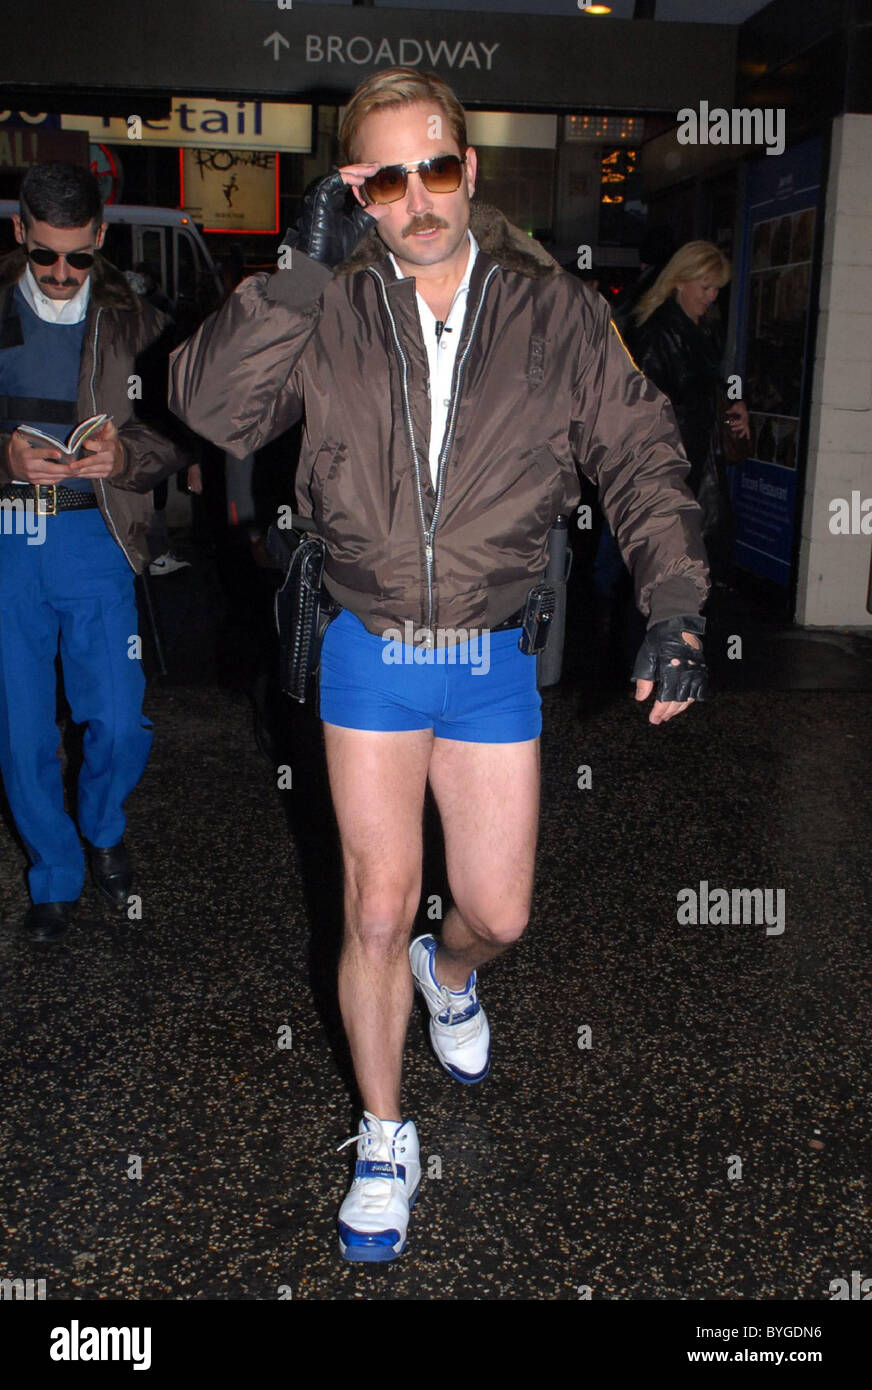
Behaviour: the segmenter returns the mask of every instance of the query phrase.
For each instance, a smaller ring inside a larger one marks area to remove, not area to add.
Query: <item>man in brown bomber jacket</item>
[[[636,669],[638,700],[658,689],[651,722],[671,718],[704,692],[700,616],[708,581],[698,508],[684,481],[688,467],[670,405],[634,366],[609,319],[608,307],[492,208],[473,203],[477,157],[467,142],[464,111],[441,78],[393,68],[367,78],[349,102],[340,138],[348,162],[320,183],[305,208],[297,245],[275,274],[250,277],[174,356],[171,405],[191,427],[238,457],[257,449],[305,414],[305,437],[297,475],[297,506],[327,543],[326,586],[344,609],[327,630],[321,657],[320,698],[329,774],[344,855],[346,926],[338,992],[364,1108],[352,1185],[339,1211],[340,1250],[349,1259],[381,1262],[401,1254],[421,1174],[417,1133],[400,1106],[402,1056],[414,985],[426,999],[435,1054],[447,1073],[467,1084],[483,1081],[489,1069],[489,1027],[477,995],[476,970],[522,936],[530,911],[538,817],[540,704],[534,659],[519,648],[520,609],[545,567],[549,525],[580,502],[579,469],[596,484],[650,626]],[[441,814],[453,902],[438,942],[427,934],[406,947],[421,892],[422,806],[428,780]],[[349,186],[358,206],[344,213]]]

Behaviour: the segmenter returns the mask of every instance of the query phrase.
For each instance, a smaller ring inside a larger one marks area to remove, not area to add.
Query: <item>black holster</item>
[[[555,611],[545,647],[537,656],[537,686],[540,690],[559,683],[562,671],[566,618],[567,586],[572,560],[572,553],[568,539],[568,519],[560,513],[556,518],[548,534],[548,561],[544,578],[546,582],[554,586],[556,593]]]
[[[273,560],[285,573],[285,580],[275,597],[275,616],[280,648],[280,681],[282,690],[300,703],[305,702],[315,682],[320,665],[321,646],[326,629],[342,608],[327,592],[323,583],[326,548],[323,540],[313,533],[307,533],[304,523],[296,519],[293,530],[270,526],[267,537],[267,550]]]

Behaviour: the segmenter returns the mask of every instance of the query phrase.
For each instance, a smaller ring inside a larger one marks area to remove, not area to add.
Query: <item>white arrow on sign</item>
[[[278,31],[273,31],[264,41],[263,46],[268,46],[271,42],[274,46],[274,60],[278,61],[280,54],[280,46],[290,47],[288,40],[281,35]]]

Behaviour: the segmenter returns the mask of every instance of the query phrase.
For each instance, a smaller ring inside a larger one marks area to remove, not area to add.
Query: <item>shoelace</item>
[[[370,1126],[368,1132],[353,1134],[338,1146],[337,1153],[351,1144],[365,1140],[365,1159],[390,1162],[392,1178],[369,1177],[361,1179],[360,1203],[367,1210],[376,1211],[383,1210],[389,1203],[393,1190],[392,1183],[399,1178],[394,1153],[396,1135],[390,1137],[385,1131],[380,1119],[370,1112],[364,1111],[364,1117]],[[375,1153],[370,1151],[375,1145]]]
[[[481,1029],[481,1019],[480,1010],[464,1023],[458,1024],[453,1023],[454,1016],[463,1013],[477,1002],[477,992],[475,986],[464,996],[465,1002],[458,1005],[456,998],[446,986],[440,985],[439,989],[441,1000],[448,1014],[448,1022],[445,1026],[452,1026],[452,1038],[458,1046],[462,1046],[478,1037]],[[437,1021],[441,1022],[441,1016]]]

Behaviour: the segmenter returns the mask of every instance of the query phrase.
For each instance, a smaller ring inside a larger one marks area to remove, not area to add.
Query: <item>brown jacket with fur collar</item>
[[[436,488],[428,464],[430,421],[429,374],[413,278],[398,278],[375,228],[334,273],[294,250],[289,268],[248,278],[173,356],[170,405],[190,427],[240,458],[285,430],[305,411],[305,432],[296,481],[297,511],[313,519],[328,548],[325,581],[331,593],[376,635],[411,623],[440,641],[440,632],[493,627],[516,612],[545,568],[548,530],[557,513],[572,514],[580,499],[579,470],[599,486],[605,512],[635,579],[638,606],[654,620],[697,613],[708,591],[698,506],[684,482],[688,467],[669,402],[634,366],[612,324],[606,302],[565,272],[496,209],[473,201],[470,226],[480,248],[472,269]]]
[[[111,415],[125,450],[125,470],[108,480],[94,479],[94,489],[103,519],[134,571],[140,573],[148,562],[147,534],[153,509],[151,492],[159,482],[191,461],[180,443],[166,436],[161,427],[178,436],[179,428],[166,408],[166,376],[170,319],[137,296],[121,273],[98,252],[91,273],[91,286],[79,372],[77,414],[79,420],[104,411]],[[13,291],[27,264],[23,249],[17,249],[0,260],[0,352],[22,343],[21,325]],[[7,458],[9,434],[0,430],[0,484],[11,481]],[[131,375],[141,377],[141,399],[130,399]]]

